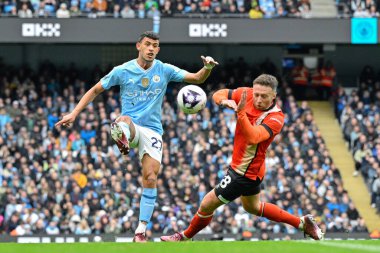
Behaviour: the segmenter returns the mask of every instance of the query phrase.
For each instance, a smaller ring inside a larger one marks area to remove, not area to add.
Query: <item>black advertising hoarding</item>
[[[159,25],[161,41],[165,43],[262,43],[340,43],[351,44],[350,19],[268,19],[256,20],[236,18],[216,19],[181,18],[162,18]],[[153,29],[153,23],[151,19],[20,19],[0,18],[0,43],[135,43],[139,34],[144,31]]]
[[[177,19],[174,23],[167,19],[161,21],[162,28],[161,33],[162,37],[162,41],[180,43],[350,43],[350,24],[349,20],[335,19],[262,19],[258,20],[246,19]],[[171,39],[167,39],[174,30],[176,34]],[[170,29],[164,29],[169,26],[173,27]]]
[[[142,31],[147,30],[151,30],[152,24],[152,20],[122,19],[36,19],[6,19],[0,19],[0,43],[88,43],[128,43],[135,42]]]

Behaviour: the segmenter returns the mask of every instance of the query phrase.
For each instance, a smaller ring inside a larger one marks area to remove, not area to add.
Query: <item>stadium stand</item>
[[[15,235],[46,234],[77,234],[130,233],[137,223],[141,177],[137,168],[137,155],[133,150],[124,159],[110,139],[109,125],[120,113],[117,90],[111,90],[95,101],[80,115],[72,128],[59,131],[53,125],[63,113],[70,111],[88,87],[106,73],[96,67],[89,71],[78,69],[74,65],[59,67],[45,61],[36,72],[27,66],[16,68],[2,63],[0,67],[0,85],[5,88],[0,91],[0,180],[2,184],[0,191],[0,233]],[[293,214],[302,215],[309,213],[315,215],[323,230],[329,232],[359,232],[368,231],[365,223],[343,187],[339,171],[334,164],[315,124],[307,102],[297,104],[286,81],[282,81],[278,101],[286,114],[286,125],[271,147],[266,160],[267,172],[262,191],[263,200],[275,203]],[[220,108],[209,102],[202,113],[191,116],[178,111],[175,101],[179,86],[169,85],[163,108],[163,124],[166,131],[164,137],[163,166],[158,183],[158,203],[147,233],[172,233],[187,226],[201,199],[223,177],[226,166],[231,157],[235,119],[234,111]],[[270,232],[292,234],[296,232],[294,228],[249,215],[240,208],[238,200],[217,210],[214,220],[202,233],[243,233],[260,234],[265,240]],[[218,68],[205,88],[210,96],[217,87],[236,88],[231,83],[250,86],[252,76],[264,72],[277,75],[275,67],[269,62],[259,65],[250,66],[241,59],[230,61],[225,67]]]
[[[22,1],[8,0],[0,2],[1,16],[26,18],[37,17],[55,17],[60,18],[79,17],[98,18],[102,17],[125,18],[151,18],[150,12],[155,12],[164,17],[200,17],[204,16],[213,17],[239,17],[262,18],[290,17],[303,18],[308,18],[312,17],[310,0],[255,0],[251,1],[237,0],[205,0],[201,1],[185,0],[179,0],[175,1],[167,0],[153,1],[155,0],[135,1],[104,0],[82,1],[75,0],[67,1],[45,0],[30,1],[26,0]]]
[[[331,103],[328,101],[310,101],[309,104],[313,112],[314,118],[317,125],[329,151],[332,158],[336,166],[340,168],[340,172],[345,188],[360,214],[365,220],[369,231],[375,231],[378,227],[378,222],[379,218],[374,209],[370,208],[370,196],[367,192],[367,186],[364,182],[361,177],[353,177],[352,173],[355,171],[355,163],[352,155],[346,144],[339,124],[336,119]]]
[[[344,137],[347,142],[355,161],[356,170],[353,175],[356,176],[360,173],[363,177],[368,187],[371,197],[371,207],[377,208],[377,212],[380,212],[380,169],[379,165],[380,157],[380,137],[379,139],[380,127],[379,125],[380,121],[380,93],[379,78],[375,73],[374,69],[370,66],[365,66],[359,79],[359,89],[354,89],[350,92],[346,92],[343,88],[339,89],[335,102],[336,115],[341,125]]]
[[[346,18],[353,16],[356,17],[379,17],[378,7],[380,1],[372,0],[288,0],[255,0],[251,1],[235,0],[205,0],[201,1],[183,0],[174,1],[168,0],[152,1],[154,0],[138,1],[101,0],[87,1],[70,0],[72,1],[39,0],[35,1],[26,0],[22,1],[9,0],[0,2],[1,17],[18,17],[23,18],[42,17],[52,17],[63,18],[78,17],[99,18],[103,17],[118,18],[149,18],[148,12],[152,12],[152,7],[161,17],[200,17],[205,16],[212,17],[279,18],[283,17],[310,18],[329,18],[333,17]]]

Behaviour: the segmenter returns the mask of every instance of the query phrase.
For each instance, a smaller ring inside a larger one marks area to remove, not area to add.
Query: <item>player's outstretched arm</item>
[[[228,95],[231,90],[232,93],[232,90],[226,89],[222,89],[215,92],[212,97],[215,103],[218,105],[231,108],[231,109],[236,110],[237,106],[236,102],[233,100],[231,98],[230,100]]]
[[[211,72],[214,67],[219,64],[219,63],[212,58],[213,57],[207,56],[208,57],[201,56],[202,61],[203,59],[204,67],[201,69],[196,73],[190,73],[190,72],[185,75],[184,81],[188,83],[197,84],[202,84],[207,79]]]
[[[55,127],[63,126],[66,127],[70,127],[71,125],[75,120],[77,116],[88,104],[94,100],[96,96],[97,96],[104,91],[104,89],[101,84],[101,82],[98,82],[98,83],[85,93],[71,113],[68,114],[63,117],[60,121],[55,124]]]

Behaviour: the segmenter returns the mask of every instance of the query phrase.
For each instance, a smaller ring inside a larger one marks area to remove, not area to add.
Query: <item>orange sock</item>
[[[208,225],[211,221],[213,217],[213,213],[211,214],[209,214],[201,212],[198,209],[198,211],[194,216],[189,226],[183,233],[185,236],[185,237],[189,238],[189,239],[193,237],[200,231]]]
[[[258,216],[261,216],[273,221],[285,223],[289,224],[295,227],[295,228],[299,228],[300,222],[300,218],[289,213],[275,205],[274,204],[261,202],[260,209]]]

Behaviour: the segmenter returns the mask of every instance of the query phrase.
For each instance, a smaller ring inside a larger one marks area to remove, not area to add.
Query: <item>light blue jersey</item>
[[[126,115],[132,118],[133,122],[139,125],[152,129],[162,135],[163,131],[161,120],[161,112],[163,100],[167,88],[167,84],[172,81],[177,82],[182,82],[187,72],[175,66],[164,63],[158,60],[154,60],[152,65],[149,69],[145,70],[138,64],[136,59],[134,59],[116,67],[109,73],[101,79],[101,84],[104,89],[108,89],[113,86],[120,85],[121,107],[122,115]]]

